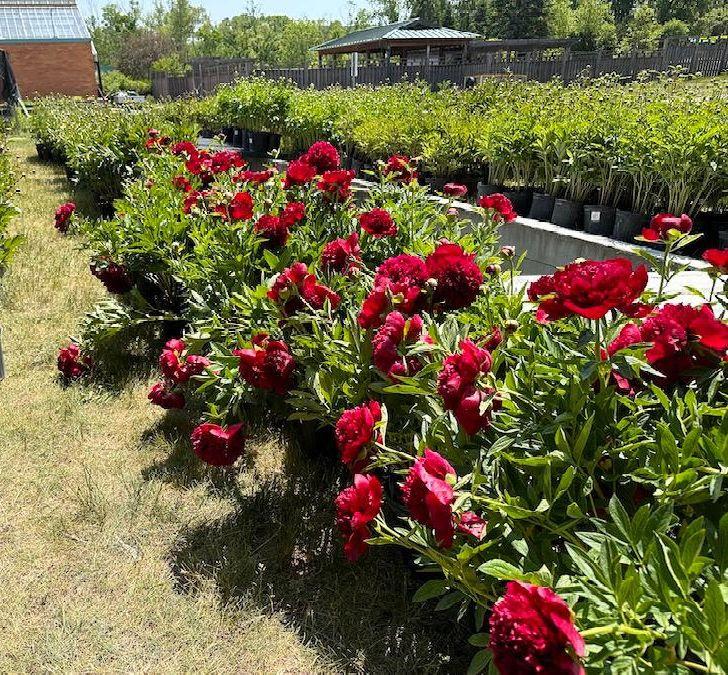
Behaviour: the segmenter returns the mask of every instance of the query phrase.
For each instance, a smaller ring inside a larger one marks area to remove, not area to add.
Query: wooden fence
[[[644,71],[665,72],[672,68],[680,68],[685,72],[713,76],[728,72],[728,39],[706,42],[667,41],[660,50],[649,52],[634,51],[629,54],[614,54],[606,51],[584,52],[518,52],[487,53],[481,62],[450,65],[408,66],[394,64],[358,67],[355,74],[350,66],[325,68],[260,68],[245,59],[195,64],[187,76],[177,77],[154,72],[152,81],[154,97],[173,98],[192,94],[199,95],[211,93],[218,85],[253,75],[260,75],[275,79],[290,79],[302,88],[324,89],[333,85],[348,87],[364,84],[373,85],[389,82],[422,80],[434,85],[447,81],[462,87],[468,77],[513,75],[525,79],[545,82],[557,77],[567,83],[581,77],[598,77],[603,75],[614,74],[625,79],[633,79]]]

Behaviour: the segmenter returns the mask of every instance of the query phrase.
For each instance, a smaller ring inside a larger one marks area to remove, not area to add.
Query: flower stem
[[[665,284],[666,278],[668,274],[669,256],[672,248],[672,244],[665,242],[665,251],[663,257],[663,261],[662,268],[660,272],[660,283],[657,297],[656,304],[658,304],[662,301],[662,297]]]

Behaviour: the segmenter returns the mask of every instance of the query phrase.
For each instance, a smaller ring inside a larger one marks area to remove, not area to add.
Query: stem
[[[666,278],[668,272],[669,256],[672,246],[670,243],[665,243],[665,251],[663,257],[663,262],[660,279],[660,284],[656,300],[656,304],[658,304],[662,301],[662,297]]]
[[[712,304],[715,289],[717,281],[717,276],[713,274],[712,286],[711,284],[711,289],[708,301],[709,304]]]
[[[700,672],[708,673],[712,672],[709,668],[701,664],[696,663],[690,661],[683,660],[675,662],[677,665],[681,665],[690,669],[696,670]]]
[[[597,362],[601,362],[601,323],[600,319],[595,319],[595,357]]]

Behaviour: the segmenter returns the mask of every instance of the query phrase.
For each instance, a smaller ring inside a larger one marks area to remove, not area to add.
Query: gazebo
[[[318,53],[319,67],[323,67],[323,57],[329,55],[335,59],[340,54],[349,54],[358,60],[358,54],[364,54],[366,65],[370,65],[373,61],[389,65],[393,58],[398,58],[401,65],[419,66],[440,65],[461,63],[467,60],[468,44],[479,37],[476,33],[455,30],[450,28],[433,26],[416,17],[408,20],[388,25],[357,31],[342,37],[330,40],[312,49]]]

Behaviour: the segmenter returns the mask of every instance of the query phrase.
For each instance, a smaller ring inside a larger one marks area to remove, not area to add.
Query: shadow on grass
[[[326,454],[316,458],[306,457],[290,443],[284,473],[257,483],[251,490],[244,490],[236,480],[223,479],[218,472],[210,472],[210,489],[235,501],[236,509],[229,517],[182,533],[169,556],[179,592],[192,593],[206,580],[214,580],[224,601],[236,606],[252,602],[265,611],[277,611],[310,644],[323,651],[342,671],[376,673],[465,671],[471,652],[466,643],[469,627],[459,626],[448,613],[435,614],[430,606],[412,604],[412,593],[428,578],[414,571],[407,553],[393,547],[374,547],[355,566],[345,562],[334,523],[334,498],[351,480]],[[152,467],[146,476],[178,480],[191,467],[177,450],[163,466]],[[198,484],[202,476],[192,473],[188,478]],[[165,424],[155,432],[170,433]]]

